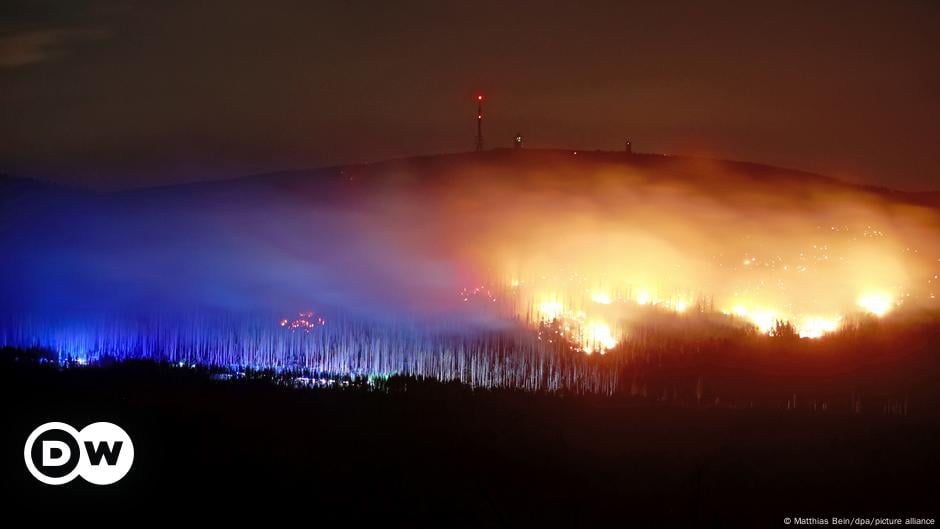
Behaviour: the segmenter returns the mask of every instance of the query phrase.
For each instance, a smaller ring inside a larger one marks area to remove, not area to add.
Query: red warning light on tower
[[[483,151],[484,149],[482,129],[483,112],[483,108],[482,104],[485,97],[481,94],[477,94],[475,98],[478,104],[477,113],[477,130],[476,151]]]

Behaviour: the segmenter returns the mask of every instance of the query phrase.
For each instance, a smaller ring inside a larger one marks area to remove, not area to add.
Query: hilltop
[[[856,185],[817,173],[750,162],[669,155],[592,150],[554,149],[494,149],[486,151],[417,156],[374,162],[268,172],[217,180],[102,193],[123,198],[162,197],[179,194],[193,196],[243,191],[258,192],[286,191],[328,197],[335,193],[346,193],[372,185],[443,185],[454,173],[475,171],[497,173],[502,177],[514,174],[552,173],[578,181],[588,174],[630,172],[663,182],[681,182],[701,187],[704,192],[725,186],[773,192],[782,185],[792,190],[813,188],[864,193],[896,202],[940,208],[940,191],[908,192],[882,187]],[[43,194],[66,195],[73,199],[81,191],[48,183],[4,176],[0,180],[0,192],[8,199],[14,196]]]

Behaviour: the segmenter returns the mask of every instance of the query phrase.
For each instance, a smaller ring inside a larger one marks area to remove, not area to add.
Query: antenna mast
[[[482,130],[483,110],[483,94],[475,96],[478,103],[477,124],[477,128],[476,151],[479,152],[484,150],[484,146]]]

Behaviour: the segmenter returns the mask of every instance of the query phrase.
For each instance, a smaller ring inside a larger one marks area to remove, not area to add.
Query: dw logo
[[[130,470],[134,457],[134,447],[127,433],[116,424],[105,422],[95,422],[78,431],[70,425],[60,422],[49,422],[38,427],[28,437],[23,451],[27,469],[37,480],[50,485],[59,485],[67,483],[80,476],[90,483],[98,485],[110,485],[122,479]]]

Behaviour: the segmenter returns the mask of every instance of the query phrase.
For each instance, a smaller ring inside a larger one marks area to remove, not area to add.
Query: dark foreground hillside
[[[149,364],[66,370],[5,362],[0,375],[4,406],[2,496],[9,509],[34,509],[33,514],[113,512],[116,508],[164,516],[189,514],[289,516],[313,522],[337,519],[344,524],[397,526],[536,527],[655,526],[692,527],[782,527],[784,517],[858,515],[936,517],[936,486],[940,468],[940,426],[928,418],[661,406],[619,398],[555,396],[502,392],[472,392],[462,387],[411,383],[407,391],[299,390],[257,382],[219,382],[192,371]],[[54,419],[80,427],[103,419],[123,426],[135,442],[136,456],[132,472],[115,486],[95,487],[80,481],[52,488],[31,479],[22,461],[23,442],[35,426]]]

